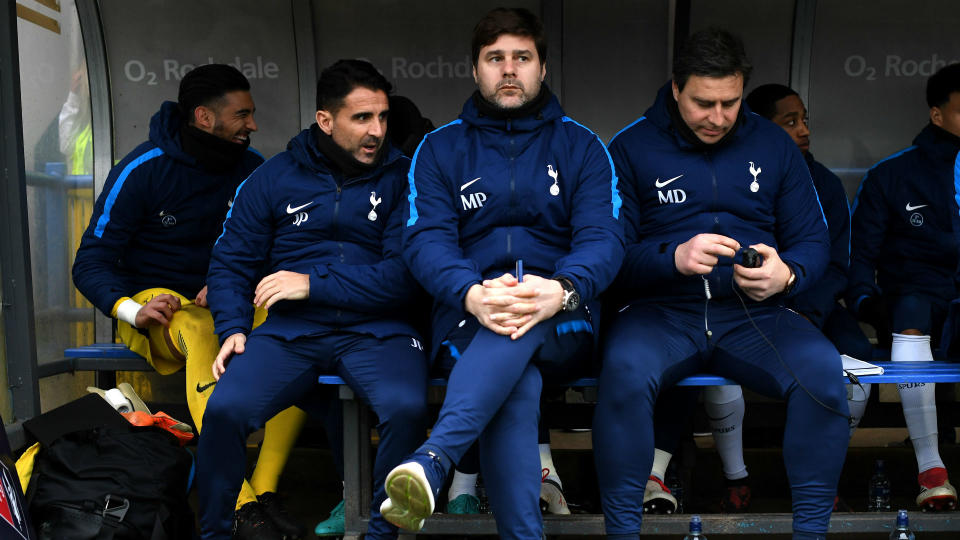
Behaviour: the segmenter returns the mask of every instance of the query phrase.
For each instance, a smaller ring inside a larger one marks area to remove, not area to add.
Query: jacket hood
[[[936,158],[944,161],[955,162],[957,156],[960,151],[960,138],[929,122],[925,127],[914,139],[913,144],[918,146],[926,153]]]
[[[339,176],[343,176],[332,160],[320,150],[315,140],[315,130],[320,130],[315,124],[303,130],[288,142],[287,148],[296,162],[311,172]],[[372,175],[381,169],[392,164],[404,156],[399,150],[392,146],[388,138],[385,137],[382,150],[385,154],[379,167],[373,168],[370,173],[364,174],[357,177],[366,177]]]
[[[183,123],[183,117],[176,102],[166,101],[161,106],[160,110],[153,115],[150,122],[150,130],[149,139],[168,155],[177,160],[192,165],[196,165],[196,159],[184,151],[180,139],[180,130]]]
[[[535,131],[543,126],[564,117],[564,113],[556,96],[551,93],[545,106],[535,113],[523,117],[508,119],[497,119],[482,114],[475,104],[473,94],[464,104],[460,117],[465,123],[478,127],[492,128],[500,130],[523,131]],[[545,92],[551,92],[544,85]]]

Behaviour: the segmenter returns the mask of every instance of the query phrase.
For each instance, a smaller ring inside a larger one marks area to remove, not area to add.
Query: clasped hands
[[[507,273],[497,278],[483,281],[470,287],[465,298],[465,308],[485,327],[498,334],[508,336],[515,340],[520,338],[539,322],[549,319],[562,308],[563,289],[558,281],[530,274],[524,275],[522,284],[511,274]]]

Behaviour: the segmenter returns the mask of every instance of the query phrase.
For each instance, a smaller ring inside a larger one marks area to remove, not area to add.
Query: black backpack
[[[38,538],[42,540],[176,540],[193,538],[195,534],[194,516],[186,498],[193,464],[192,455],[180,445],[173,435],[159,428],[132,426],[120,417],[123,424],[113,423],[64,434],[43,445],[36,459],[27,492],[28,505]]]

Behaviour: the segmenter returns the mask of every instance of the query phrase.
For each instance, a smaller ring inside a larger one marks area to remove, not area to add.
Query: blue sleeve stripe
[[[864,182],[871,171],[883,163],[890,160],[898,157],[917,148],[917,146],[913,145],[891,155],[879,161],[868,169],[864,175],[858,188],[851,210],[851,216],[856,210],[859,203],[860,194],[863,188]]]
[[[441,344],[447,347],[451,356],[455,360],[460,360],[461,354],[456,346],[448,340],[444,340]]]
[[[219,241],[225,233],[226,227],[226,223],[230,218],[232,216],[233,204],[231,204],[225,217],[224,222],[222,226],[222,231],[220,236],[216,239],[215,245],[219,243]],[[244,181],[239,184],[236,190],[233,199],[234,203],[235,202],[241,190],[249,178],[249,175]]]
[[[153,148],[131,161],[122,171],[112,187],[106,199],[102,213],[98,219],[94,234],[98,238],[102,238],[105,228],[109,222],[112,209],[125,181],[131,172],[139,166],[153,158],[158,157],[165,153],[159,148]]]
[[[612,144],[614,140],[621,134],[635,125],[647,119],[645,116],[642,116],[626,126],[619,131],[610,139],[609,144]]]
[[[611,157],[606,147],[597,135],[591,130],[567,116],[562,116],[562,122],[570,122],[580,127],[596,137],[607,158],[611,173],[611,194],[612,214],[615,219],[619,219],[619,211],[622,206],[622,201],[617,186],[618,179],[615,172],[615,168]]]
[[[960,206],[960,153],[959,151],[955,159],[954,172],[955,198],[959,208]]]
[[[411,161],[410,168],[408,172],[408,180],[410,192],[408,199],[410,207],[410,216],[406,224],[407,228],[413,226],[417,221],[419,217],[415,202],[417,196],[417,192],[415,182],[415,170],[420,150],[426,141],[428,136],[452,125],[457,125],[462,123],[462,119],[458,119],[436,129],[425,136],[418,146]]]
[[[592,334],[593,332],[593,328],[590,322],[583,320],[570,320],[558,324],[555,328],[557,335],[560,336],[571,333],[584,332]]]
[[[258,156],[262,159],[266,159],[261,153],[251,146],[248,146],[247,149],[248,151],[253,153]]]

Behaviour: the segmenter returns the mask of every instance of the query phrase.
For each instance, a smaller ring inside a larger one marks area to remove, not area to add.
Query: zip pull
[[[708,340],[712,337],[712,332],[709,328],[708,317],[709,301],[712,297],[708,280],[705,275],[700,277],[703,279],[704,286],[705,296],[706,297],[704,305],[704,323],[705,335]]]
[[[712,299],[712,296],[708,280],[705,276],[701,276],[703,281],[705,294],[706,299],[708,300]]]

